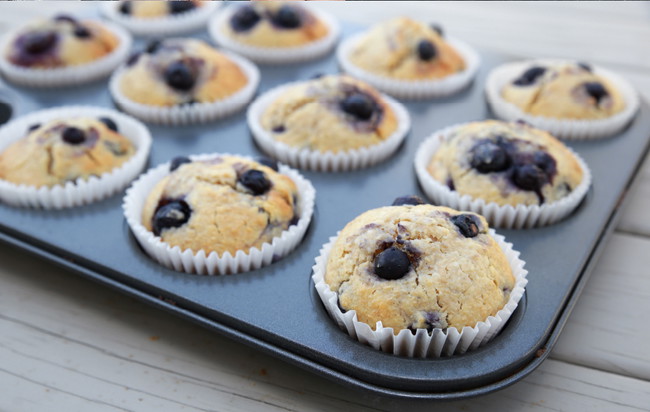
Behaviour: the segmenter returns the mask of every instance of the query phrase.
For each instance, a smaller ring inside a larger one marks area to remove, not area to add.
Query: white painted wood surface
[[[328,411],[400,410],[400,404],[359,394],[150,307],[5,246],[0,246],[0,411],[65,410],[94,410]],[[650,334],[647,324],[650,296],[650,163],[646,165],[623,210],[618,233],[613,236],[551,356],[536,372],[508,389],[483,397],[459,402],[423,405],[423,410],[457,411],[512,410],[609,411],[650,409]],[[347,20],[367,24],[400,13],[443,23],[446,30],[478,47],[521,56],[559,56],[576,58],[609,66],[630,79],[647,99],[650,95],[650,3],[546,3],[424,3],[391,2],[342,4],[322,2],[318,5]],[[12,3],[0,3],[0,29],[4,30],[39,15],[47,16],[58,11],[98,7],[88,2]]]

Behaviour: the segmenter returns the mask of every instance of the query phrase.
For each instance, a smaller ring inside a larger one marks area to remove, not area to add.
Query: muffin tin
[[[412,167],[416,148],[431,132],[452,124],[491,117],[482,91],[488,70],[512,58],[481,52],[483,62],[476,80],[462,93],[443,99],[405,103],[412,117],[412,130],[402,146],[389,160],[364,170],[340,173],[302,172],[317,189],[315,215],[304,239],[294,252],[272,265],[247,273],[219,276],[190,275],[169,270],[147,257],[135,240],[122,216],[121,194],[84,207],[52,211],[13,208],[0,203],[0,239],[92,279],[330,379],[371,394],[412,403],[426,400],[463,398],[488,393],[514,383],[535,369],[548,355],[585,284],[609,233],[613,230],[620,205],[649,147],[650,110],[644,102],[634,122],[621,134],[612,138],[587,142],[568,142],[587,162],[593,171],[593,186],[581,204],[566,220],[548,227],[524,230],[498,230],[520,251],[529,271],[526,294],[501,334],[485,346],[465,355],[423,360],[389,355],[354,341],[327,316],[311,282],[311,268],[322,245],[352,218],[369,209],[390,204],[396,196],[421,192]],[[248,131],[244,111],[218,122],[202,125],[171,127],[149,125],[154,141],[149,166],[155,166],[175,156],[200,153],[225,152],[253,155],[261,154]],[[16,94],[14,115],[22,115],[37,109],[70,103],[112,107],[106,80],[78,88],[47,90],[12,88]],[[334,55],[318,61],[284,67],[261,67],[262,80],[258,94],[285,82],[308,78],[315,74],[338,72]],[[361,30],[357,27],[343,25],[344,36]]]

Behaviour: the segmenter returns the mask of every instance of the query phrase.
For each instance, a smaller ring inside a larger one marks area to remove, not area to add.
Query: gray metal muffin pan
[[[547,357],[567,319],[614,224],[623,199],[649,146],[650,110],[645,102],[632,124],[618,136],[597,141],[567,143],[583,156],[593,171],[593,185],[585,199],[569,218],[553,226],[522,231],[500,230],[520,253],[529,271],[527,291],[503,332],[484,347],[464,355],[435,359],[410,359],[379,352],[350,338],[329,318],[313,288],[310,271],[321,246],[350,220],[366,210],[390,204],[395,197],[406,194],[422,194],[413,171],[413,156],[420,142],[436,130],[452,124],[491,117],[483,95],[483,87],[488,70],[512,58],[483,52],[481,69],[471,87],[450,98],[406,103],[414,126],[401,147],[388,161],[364,170],[342,173],[302,172],[317,189],[316,210],[304,240],[293,253],[267,267],[248,273],[220,276],[198,276],[168,270],[147,257],[135,241],[121,213],[122,194],[87,206],[58,211],[19,209],[0,204],[0,239],[94,280],[107,285],[329,379],[364,392],[371,403],[413,404],[433,400],[464,398],[488,393],[510,385],[530,373]],[[177,127],[150,126],[154,141],[149,166],[157,165],[179,155],[218,152],[258,155],[242,112],[224,120],[204,125]],[[83,87],[47,90],[14,88],[15,117],[38,109],[67,104],[113,107],[105,80]],[[283,67],[261,67],[262,79],[259,93],[286,82],[306,78],[318,73],[336,73],[337,65],[333,55],[314,62]],[[343,25],[344,36],[361,29]]]

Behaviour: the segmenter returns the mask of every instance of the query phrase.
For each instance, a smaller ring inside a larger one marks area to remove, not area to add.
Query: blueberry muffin
[[[560,119],[583,120],[600,119],[610,117],[622,111],[625,107],[624,99],[616,88],[605,78],[594,73],[590,65],[583,63],[533,64],[521,72],[519,76],[503,87],[501,94],[502,98],[516,106],[526,113],[533,115]]]
[[[148,19],[164,17],[172,15],[181,15],[187,12],[195,10],[203,6],[202,2],[194,0],[170,1],[130,1],[120,1],[117,9],[120,14],[139,19]]]
[[[262,244],[269,242],[298,221],[297,200],[297,187],[290,178],[277,172],[273,163],[264,164],[236,156],[224,156],[204,161],[192,161],[187,158],[176,158],[171,162],[170,174],[157,183],[147,197],[142,214],[142,225],[169,245],[196,251],[215,252],[221,255],[226,252],[233,255],[240,250],[246,252],[253,247],[261,248]]]
[[[487,223],[483,217],[472,213],[459,212],[450,208],[419,204],[378,208],[363,213],[345,226],[333,246],[327,262],[324,279],[329,288],[338,294],[338,304],[342,311],[355,310],[359,321],[369,325],[374,329],[376,322],[381,321],[384,327],[394,328],[394,335],[405,328],[415,333],[416,329],[455,328],[460,331],[465,326],[472,327],[502,309],[508,301],[515,284],[515,277],[504,253],[489,233]]]
[[[464,70],[467,65],[461,56],[442,36],[442,30],[437,26],[429,26],[420,22],[404,17],[400,17],[378,24],[365,33],[351,51],[348,58],[352,64],[372,74],[399,80],[435,80],[443,78]]]
[[[290,86],[264,110],[261,120],[261,125],[276,140],[292,147],[323,152],[339,152],[366,147],[382,143],[397,130],[397,118],[392,108],[374,88],[365,83],[347,76],[330,75],[303,82]]]
[[[211,47],[202,40],[189,39],[170,39],[162,41],[155,40],[148,44],[145,50],[130,57],[120,77],[118,86],[121,93],[131,101],[152,106],[170,106],[197,103],[210,103],[227,98],[245,87],[248,82],[246,75],[240,66],[227,56]]]
[[[323,38],[329,34],[330,30],[326,24],[310,11],[294,2],[251,2],[238,8],[232,15],[227,23],[220,28],[224,35],[239,43],[250,46],[266,48],[283,48],[303,46]]]
[[[578,160],[568,148],[547,132],[535,128],[524,122],[509,123],[491,120],[469,123],[454,130],[440,145],[429,162],[427,170],[433,178],[461,195],[465,195],[502,205],[538,205],[555,202],[569,195],[582,181],[584,173]]]
[[[4,52],[6,59],[15,65],[30,68],[57,68],[80,65],[95,61],[111,53],[118,47],[119,39],[99,22],[87,20],[78,20],[68,15],[61,14],[51,19],[36,22],[17,32],[16,36],[10,41],[7,48]]]
[[[0,155],[0,178],[13,183],[39,187],[45,186],[49,187],[104,174],[118,168],[135,154],[135,149],[131,141],[120,134],[115,122],[109,118],[100,118],[81,117],[58,120],[54,120],[41,124],[35,124],[25,131],[26,136],[7,147]]]

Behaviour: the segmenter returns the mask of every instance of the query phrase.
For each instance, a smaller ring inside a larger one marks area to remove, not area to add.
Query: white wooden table
[[[225,411],[258,410],[303,411],[339,410],[354,411],[396,409],[396,405],[362,395],[174,317],[5,246],[0,246],[0,411],[206,410]],[[423,409],[444,411],[513,410],[650,410],[650,329],[647,322],[650,303],[650,165],[646,166],[629,198],[621,220],[549,360],[527,378],[505,390],[487,396],[459,402],[423,405]],[[529,57],[567,57],[602,64],[628,77],[647,99],[650,94],[650,3],[426,3],[322,3],[318,5],[350,21],[369,24],[399,13],[442,23],[447,31],[481,48]],[[0,26],[3,30],[39,15],[49,15],[63,9],[74,11],[98,6],[90,3],[4,3],[0,4]]]

